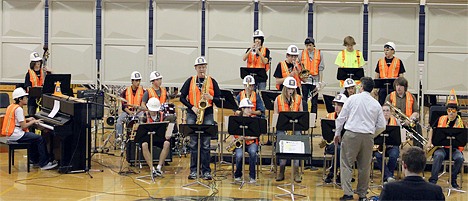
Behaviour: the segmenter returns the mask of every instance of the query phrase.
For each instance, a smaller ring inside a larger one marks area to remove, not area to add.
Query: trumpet
[[[232,152],[237,148],[242,148],[242,143],[243,145],[244,141],[242,138],[237,138],[229,144],[226,148],[227,151]]]

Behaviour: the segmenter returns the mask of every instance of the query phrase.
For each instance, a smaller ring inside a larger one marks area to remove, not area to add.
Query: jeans
[[[335,153],[335,144],[333,143],[331,144],[326,146],[325,151],[326,154],[330,154],[334,155]],[[340,158],[341,146],[339,145],[338,144],[337,149],[336,157],[338,160],[336,164],[337,166],[337,171],[339,170],[338,168],[340,168],[340,161],[339,163]],[[331,172],[332,173],[333,173],[334,167],[334,161],[335,157],[333,157],[332,160],[330,168]]]
[[[433,182],[437,182],[439,172],[442,166],[443,160],[448,160],[449,158],[449,149],[447,148],[441,148],[443,149],[438,149],[434,152],[433,157],[433,161],[431,173],[431,178],[430,176],[429,181]],[[464,159],[463,155],[458,149],[454,148],[452,150],[452,159],[454,162],[454,164],[452,168],[452,181],[456,181],[457,175],[460,171],[461,168],[464,161]]]
[[[256,86],[257,90],[266,90],[266,82],[259,82],[255,84],[257,85]]]
[[[23,136],[15,142],[22,143],[30,143],[32,144],[31,151],[29,157],[30,160],[34,163],[38,163],[40,167],[46,166],[49,161],[48,154],[48,152],[46,146],[46,141],[42,136],[34,134],[35,133],[29,132],[25,132]]]
[[[119,116],[117,120],[116,127],[116,134],[119,135],[123,134],[123,124],[124,120],[126,120],[129,115],[125,112],[122,112]]]
[[[392,147],[387,147],[386,150],[386,155],[388,155],[389,159],[387,163],[388,164],[384,164],[384,180],[385,180],[389,177],[394,177],[394,170],[396,169],[397,165],[397,160],[399,156],[400,152],[399,148],[398,146],[394,146]],[[374,155],[376,158],[375,166],[379,169],[382,170],[381,166],[382,164],[382,154],[378,152],[375,152]]]
[[[201,141],[200,150],[200,169],[203,174],[207,173],[211,173],[210,162],[210,144],[211,136],[201,136],[200,143]],[[192,172],[197,172],[198,140],[198,135],[191,135],[190,138],[190,142],[189,146],[191,151],[190,170]],[[205,114],[203,124],[206,125],[214,125],[214,119],[213,114]],[[187,113],[187,117],[186,124],[195,124],[197,115],[191,113]]]
[[[255,171],[257,156],[258,145],[255,143],[253,143],[245,147],[245,151],[249,153],[249,174],[250,178],[255,179],[256,179],[256,173]],[[242,162],[243,156],[242,158],[243,152],[243,148],[237,148],[235,149],[236,163],[236,170],[234,175],[236,179],[242,176],[242,170],[243,165]],[[245,146],[245,142],[244,145]]]
[[[302,90],[302,95],[303,111],[308,111],[308,100],[309,93],[311,93],[313,85],[308,84],[304,84],[301,86]],[[317,113],[318,95],[312,97],[311,102],[311,108],[310,112],[313,113]]]
[[[280,166],[285,166],[287,161],[286,159],[281,159],[279,160]],[[279,135],[284,135],[287,133],[284,131],[277,130],[276,133],[277,137]],[[299,160],[294,160],[294,166],[297,167],[299,166]],[[296,131],[295,130],[294,135],[301,135],[301,132],[300,131]],[[277,145],[278,147],[278,144]]]

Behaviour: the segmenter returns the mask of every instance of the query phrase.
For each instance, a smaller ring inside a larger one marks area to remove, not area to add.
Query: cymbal
[[[115,98],[115,99],[123,102],[127,102],[127,100],[123,98],[110,93],[108,93],[106,92],[107,95],[113,98]]]

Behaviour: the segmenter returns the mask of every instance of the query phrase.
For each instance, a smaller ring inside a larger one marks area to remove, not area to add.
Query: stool
[[[9,169],[8,170],[9,174],[11,174],[11,166],[14,165],[14,151],[17,149],[26,149],[27,151],[27,172],[30,172],[30,164],[29,160],[30,148],[31,143],[21,143],[8,141],[8,138],[6,137],[0,137],[0,143],[8,146],[8,165]]]

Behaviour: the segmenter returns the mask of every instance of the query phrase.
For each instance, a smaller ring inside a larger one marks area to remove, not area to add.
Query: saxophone
[[[229,144],[226,148],[226,149],[228,152],[232,152],[237,148],[242,148],[242,145],[244,142],[242,138],[237,138]]]
[[[205,110],[208,106],[208,99],[207,101],[204,97],[204,94],[207,93],[207,84],[208,76],[205,75],[205,79],[202,85],[201,92],[201,97],[199,102],[198,103],[198,108],[196,124],[200,125],[203,124],[204,118],[204,114]]]

